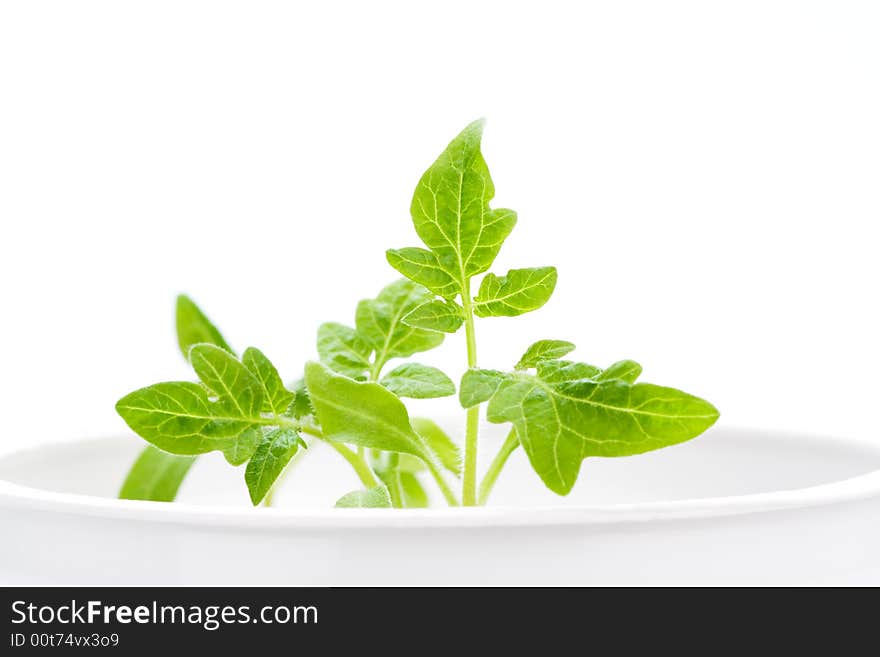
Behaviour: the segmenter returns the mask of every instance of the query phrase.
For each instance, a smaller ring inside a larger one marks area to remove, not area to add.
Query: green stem
[[[368,464],[365,458],[341,443],[335,442],[325,438],[320,428],[316,426],[308,424],[296,425],[299,430],[322,440],[336,451],[350,464],[365,487],[372,488],[379,485],[377,478]]]
[[[476,480],[479,422],[479,404],[467,410],[466,422],[465,447],[462,482],[462,506],[475,506],[477,502],[476,497]],[[473,308],[470,296],[470,280],[466,279],[462,292],[462,299],[465,316],[465,326],[467,345],[468,368],[475,368],[477,364],[477,358]]]
[[[479,492],[479,504],[482,505],[486,504],[496,481],[511,454],[515,451],[519,444],[515,429],[511,429],[504,443],[490,465],[481,482]]]
[[[401,495],[401,483],[399,469],[399,453],[395,452],[391,452],[388,456],[388,471],[392,480],[393,485],[387,485],[393,508],[402,508],[403,506]],[[387,472],[385,477],[389,476]]]
[[[361,481],[366,488],[372,488],[379,485],[377,478],[365,460],[359,457],[357,453],[340,443],[327,440],[326,442],[344,458],[350,464]]]
[[[430,461],[426,461],[426,464],[430,473],[434,479],[449,506],[461,506],[454,492],[446,481],[438,466],[434,463]]]

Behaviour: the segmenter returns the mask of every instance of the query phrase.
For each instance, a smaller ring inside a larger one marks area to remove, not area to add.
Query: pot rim
[[[54,492],[0,480],[0,508],[138,522],[184,525],[202,528],[237,528],[250,531],[327,530],[354,530],[497,527],[569,525],[626,525],[636,523],[706,519],[849,503],[880,496],[880,472],[879,468],[861,475],[804,488],[730,496],[693,498],[669,501],[596,505],[511,507],[507,506],[434,508],[428,509],[302,509],[229,507],[194,504],[123,500],[80,494]],[[794,431],[769,430],[741,427],[723,427],[719,431],[747,435],[753,440],[759,432],[765,439],[828,444],[829,439],[846,448],[873,451],[880,457],[880,445],[862,439],[838,438]],[[97,438],[49,442],[28,448],[8,450],[0,454],[0,459],[58,449],[76,449],[88,444],[98,444],[120,439],[118,435]]]

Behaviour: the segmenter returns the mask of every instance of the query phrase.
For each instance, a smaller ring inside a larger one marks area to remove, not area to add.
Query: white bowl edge
[[[582,525],[606,525],[707,518],[822,506],[880,497],[880,468],[864,474],[829,483],[796,489],[750,494],[631,504],[557,506],[406,509],[257,509],[201,505],[177,502],[172,504],[104,498],[95,496],[48,491],[0,480],[0,506],[37,511],[52,511],[85,516],[224,528],[235,527],[248,530],[281,531],[295,527],[305,529],[414,529],[454,527],[472,527]],[[56,448],[67,448],[119,439],[118,436],[43,444],[21,450],[10,450],[0,455],[0,459]],[[763,431],[776,439],[827,443],[828,437],[789,431]],[[851,448],[873,451],[880,457],[880,447],[869,441],[850,438],[834,438],[836,442]],[[725,431],[751,434],[760,430],[729,426]]]

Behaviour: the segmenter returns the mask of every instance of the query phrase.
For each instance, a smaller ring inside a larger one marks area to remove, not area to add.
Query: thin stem
[[[389,492],[393,508],[403,508],[403,502],[401,492],[401,483],[399,469],[398,470],[400,454],[396,452],[392,452],[388,454],[388,469],[393,485],[387,485],[387,479],[384,479]],[[386,472],[386,477],[389,475]]]
[[[364,459],[360,458],[356,452],[350,449],[343,444],[327,440],[326,442],[344,458],[350,464],[365,487],[370,488],[377,487],[379,483],[373,472]]]
[[[481,482],[479,492],[479,504],[482,505],[486,504],[496,481],[511,454],[515,451],[519,444],[515,429],[511,429],[504,443],[490,465]]]
[[[431,461],[426,461],[426,464],[430,473],[434,479],[449,506],[461,506],[454,492],[448,484],[437,465]]]
[[[479,404],[468,409],[466,419],[465,450],[462,481],[462,506],[475,506],[477,502],[476,497],[476,480],[479,422]],[[470,280],[466,279],[462,292],[462,300],[465,317],[465,326],[467,345],[468,368],[475,368],[477,364],[476,342],[472,302],[470,296]]]
[[[308,424],[297,425],[300,431],[321,439],[336,451],[350,464],[365,487],[370,488],[377,487],[379,483],[375,475],[365,459],[356,452],[347,447],[341,443],[335,442],[325,438],[320,428],[314,425]]]

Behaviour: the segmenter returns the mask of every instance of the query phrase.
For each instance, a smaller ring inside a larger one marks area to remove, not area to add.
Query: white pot
[[[867,443],[751,430],[714,429],[692,442],[637,457],[586,460],[575,492],[562,499],[543,489],[519,450],[511,459],[488,508],[409,510],[331,509],[334,499],[358,485],[331,450],[319,445],[292,471],[274,509],[248,508],[241,469],[230,468],[216,454],[199,460],[181,492],[180,503],[168,504],[114,500],[113,496],[142,443],[132,438],[99,439],[26,450],[0,458],[0,584],[178,584],[377,585],[530,584],[564,585],[745,584],[880,584],[880,448]],[[499,438],[498,427],[487,427],[486,462]]]

